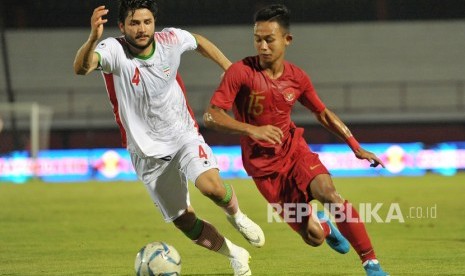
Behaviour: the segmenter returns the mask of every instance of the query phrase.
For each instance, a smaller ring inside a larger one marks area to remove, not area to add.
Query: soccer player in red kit
[[[309,204],[313,198],[324,204],[338,207],[330,209],[335,217],[337,229],[321,210],[315,219],[311,211],[300,221],[288,221],[289,225],[300,234],[305,242],[312,246],[320,246],[325,239],[330,246],[339,253],[347,253],[350,247],[348,241],[359,255],[367,275],[388,275],[382,269],[378,261],[363,222],[357,219],[358,213],[347,200],[343,199],[337,192],[327,169],[320,161],[318,155],[310,150],[303,136],[303,129],[297,127],[291,119],[291,111],[294,104],[298,101],[310,110],[322,125],[348,144],[357,158],[369,161],[372,166],[384,165],[376,155],[362,148],[344,123],[331,111],[327,108],[317,95],[309,77],[302,69],[284,60],[285,50],[292,40],[292,36],[289,31],[289,11],[284,5],[271,5],[260,10],[255,14],[254,43],[258,55],[246,58],[233,64],[226,72],[220,85],[214,93],[207,111],[204,115],[204,120],[207,127],[230,133],[241,134],[241,143],[243,164],[247,172],[253,179],[258,189],[268,202],[281,205],[290,204]],[[234,119],[225,112],[233,109]]]

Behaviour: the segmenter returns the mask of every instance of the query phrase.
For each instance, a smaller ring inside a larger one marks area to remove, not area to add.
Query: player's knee
[[[208,171],[199,176],[196,182],[196,186],[202,194],[216,201],[222,199],[225,193],[226,192],[223,184],[218,174],[213,171]]]
[[[309,235],[311,234],[308,234],[302,237],[305,242],[309,245],[313,247],[317,247],[323,244],[324,240],[325,240],[324,237]]]
[[[220,183],[212,181],[212,182],[201,190],[201,193],[205,196],[206,196],[215,201],[218,201],[222,199],[224,195],[225,191],[225,190],[224,186]]]
[[[302,230],[300,234],[305,242],[311,246],[314,247],[320,246],[324,241],[325,240],[325,236],[323,230],[320,228],[314,228],[310,227]]]

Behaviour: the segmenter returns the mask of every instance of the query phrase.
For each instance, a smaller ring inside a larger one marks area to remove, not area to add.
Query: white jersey
[[[181,55],[184,51],[196,49],[197,45],[195,38],[189,32],[174,28],[167,28],[155,33],[155,49],[152,55],[144,58],[131,55],[124,37],[114,38],[108,38],[99,43],[95,51],[100,55],[100,64],[117,123],[120,127],[123,143],[127,142],[127,149],[143,157],[147,156],[161,158],[172,154],[179,150],[186,141],[199,138],[197,124],[189,107],[184,93],[182,81],[177,74]]]

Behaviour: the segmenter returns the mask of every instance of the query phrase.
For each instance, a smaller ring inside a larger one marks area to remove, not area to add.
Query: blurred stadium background
[[[306,110],[298,107],[293,115],[298,125],[305,127],[307,140],[320,154],[334,176],[414,175],[420,177],[340,178],[336,180],[340,192],[355,203],[399,204],[406,216],[410,210],[425,212],[437,207],[438,217],[406,217],[406,223],[373,223],[367,225],[384,266],[394,275],[463,275],[465,252],[463,247],[464,213],[462,206],[464,174],[455,174],[465,166],[465,0],[159,0],[160,12],[156,28],[175,26],[204,35],[214,42],[234,61],[255,53],[252,44],[252,15],[257,8],[273,2],[286,4],[292,11],[294,43],[289,49],[287,58],[309,73],[321,98],[347,123],[358,139],[388,161],[388,170],[374,170],[355,161],[351,152],[318,124]],[[105,4],[111,11],[104,36],[120,35],[116,27],[117,1],[103,0],[1,0],[0,5],[0,116],[3,120],[3,129],[0,133],[0,275],[132,275],[133,257],[141,245],[156,239],[173,243],[183,257],[184,271],[189,275],[225,275],[231,271],[224,259],[185,242],[185,238],[168,224],[163,224],[142,184],[132,185],[135,176],[125,150],[120,149],[120,137],[100,74],[95,73],[85,77],[74,75],[72,65],[76,51],[88,36],[90,17],[95,6]],[[243,208],[262,225],[267,235],[267,247],[259,252],[243,243],[253,255],[252,268],[257,275],[308,275],[308,260],[315,275],[360,275],[362,269],[355,265],[357,257],[353,252],[344,258],[332,254],[328,248],[317,250],[302,245],[301,240],[285,225],[267,224],[265,203],[249,179],[233,179]],[[180,70],[187,86],[189,100],[199,120],[220,78],[219,68],[194,53],[185,53]],[[224,172],[231,168],[229,178],[247,177],[241,168],[237,136],[223,135],[200,128],[207,141],[212,145]],[[226,223],[220,210],[212,210],[212,204],[191,187],[193,201],[197,211],[235,241],[242,242],[241,237]],[[42,158],[40,163],[29,162],[29,156]],[[67,183],[72,181],[75,185],[49,185],[48,182]],[[41,177],[35,181],[28,181],[40,172]],[[28,185],[8,185],[16,182]],[[289,264],[290,254],[294,262]]]
[[[251,24],[253,13],[257,8],[269,3],[278,2],[288,5],[292,11],[294,43],[289,50],[288,59],[305,69],[311,76],[318,92],[325,102],[347,122],[361,142],[423,142],[427,144],[465,140],[465,56],[462,51],[465,43],[465,0],[352,0],[348,1],[328,0],[251,1],[247,0],[193,0],[185,1],[159,0],[160,12],[156,27],[175,26],[205,35],[214,42],[234,61],[255,53],[252,44]],[[109,19],[104,36],[116,35],[117,1],[92,0],[83,1],[26,0],[22,1],[4,0],[0,2],[1,11],[0,103],[34,102],[53,109],[49,145],[51,149],[119,147],[119,136],[100,74],[96,73],[85,78],[73,75],[72,62],[76,51],[88,35],[90,16],[94,7],[103,4],[110,9]],[[187,53],[182,63],[181,72],[188,89],[190,103],[199,119],[208,102],[210,95],[218,83],[220,73],[216,66],[192,53]],[[335,143],[337,139],[320,127],[304,109],[297,109],[294,117],[298,124],[306,126],[309,143]],[[12,129],[11,119],[3,119],[8,127],[1,134],[0,153],[29,148],[28,141]],[[210,144],[236,144],[239,138],[201,130]]]

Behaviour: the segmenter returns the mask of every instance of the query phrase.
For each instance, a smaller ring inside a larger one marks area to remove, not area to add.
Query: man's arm
[[[75,74],[82,75],[86,75],[94,70],[98,67],[99,57],[98,59],[98,54],[95,53],[94,50],[97,44],[97,41],[93,42],[94,41],[87,40],[81,47],[78,51],[75,58],[74,64],[74,68]]]
[[[108,9],[105,9],[105,6],[100,6],[95,9],[91,18],[91,32],[88,39],[80,48],[77,52],[75,57],[74,64],[74,69],[75,73],[81,75],[85,75],[91,72],[97,68],[98,64],[98,55],[94,51],[97,45],[98,41],[101,37],[103,33],[103,24],[107,22],[107,19],[101,18],[108,13]]]
[[[197,48],[196,50],[204,56],[212,60],[216,63],[225,71],[228,69],[231,64],[231,61],[223,54],[219,48],[210,41],[201,35],[192,33],[197,42]]]
[[[324,127],[333,133],[348,144],[351,148],[355,154],[357,158],[362,159],[368,160],[372,164],[371,166],[375,167],[379,164],[383,167],[385,167],[384,163],[374,154],[362,148],[352,134],[349,129],[340,119],[337,115],[327,108],[325,108],[322,112],[315,114],[317,119]]]
[[[226,111],[214,105],[210,105],[203,117],[205,126],[212,129],[228,133],[235,134],[247,135],[256,140],[260,140],[268,142],[274,144],[280,144],[283,134],[280,128],[270,125],[260,126],[256,126],[249,124],[240,122],[236,120],[226,113]]]

